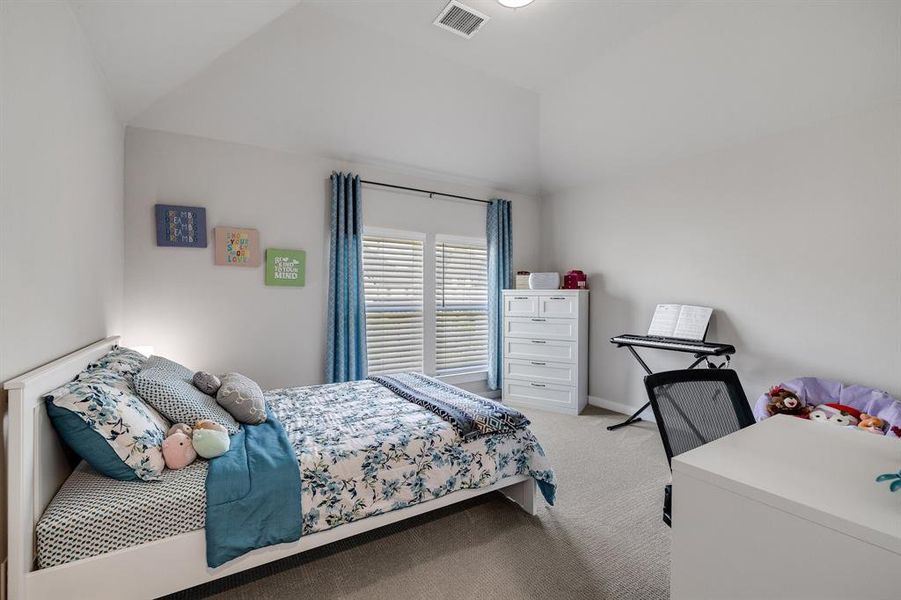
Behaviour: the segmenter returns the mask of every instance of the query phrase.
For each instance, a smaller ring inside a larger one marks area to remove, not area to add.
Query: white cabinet
[[[898,472],[899,440],[884,436],[866,434],[783,415],[778,415],[672,458],[673,499],[670,597],[674,600],[749,600],[769,598],[878,600],[899,598],[897,575],[901,570],[901,498],[889,491],[888,483],[875,483],[877,474]],[[773,556],[802,558],[804,566],[800,570],[776,568],[754,573],[747,568]],[[864,586],[848,573],[893,574],[871,578]]]
[[[554,411],[578,414],[587,403],[588,307],[588,290],[506,290],[504,294],[504,315],[503,328],[504,338],[503,401],[512,404],[521,404]]]
[[[577,339],[577,321],[573,319],[553,319],[537,317],[526,318],[520,317],[505,318],[504,325],[505,337],[522,337],[542,339],[573,340]]]
[[[573,406],[577,406],[576,388],[569,386],[563,386],[551,384],[545,384],[514,379],[510,379],[504,383],[504,394],[503,399],[505,403],[533,406],[546,410],[559,412],[574,413]]]
[[[538,297],[534,295],[512,294],[504,294],[504,313],[505,317],[535,317],[539,316],[539,306]]]
[[[577,296],[569,295],[556,295],[552,296],[538,296],[539,317],[558,317],[574,319],[578,317],[579,301]]]
[[[575,341],[567,341],[539,338],[528,338],[506,337],[504,343],[504,357],[508,359],[543,360],[572,363],[576,361],[577,353]]]
[[[505,368],[504,377],[508,378],[521,379],[536,382],[553,383],[574,386],[576,365],[569,363],[561,363],[531,360],[508,360],[504,361]]]

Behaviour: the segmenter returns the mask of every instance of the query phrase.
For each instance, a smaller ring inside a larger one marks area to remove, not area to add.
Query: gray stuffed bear
[[[211,396],[215,397],[221,386],[221,381],[217,376],[205,371],[199,371],[194,374],[192,379],[193,385],[201,391]]]

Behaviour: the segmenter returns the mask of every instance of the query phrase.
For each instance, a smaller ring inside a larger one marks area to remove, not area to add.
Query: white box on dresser
[[[503,345],[503,402],[511,404],[521,404],[547,410],[579,415],[587,403],[588,389],[588,290],[504,290]]]

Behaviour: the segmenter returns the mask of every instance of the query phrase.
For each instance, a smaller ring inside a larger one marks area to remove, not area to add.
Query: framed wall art
[[[260,254],[259,233],[256,229],[227,227],[216,227],[214,231],[215,243],[215,264],[226,266],[256,267],[260,265]]]
[[[302,287],[305,283],[305,251],[268,248],[266,254],[265,285],[270,286],[283,286]]]
[[[155,204],[157,246],[184,247],[192,247],[203,248],[207,247],[205,208],[160,204]]]

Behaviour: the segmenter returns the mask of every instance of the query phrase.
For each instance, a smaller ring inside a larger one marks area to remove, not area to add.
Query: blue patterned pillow
[[[239,430],[239,424],[215,399],[199,390],[193,383],[193,372],[180,364],[158,356],[152,356],[146,362],[141,370],[134,378],[134,386],[141,398],[174,423],[185,423],[193,426],[196,421],[203,419],[211,420],[224,426],[231,435]]]
[[[157,480],[165,466],[161,448],[169,423],[136,395],[130,383],[122,373],[105,368],[95,368],[81,373],[75,381],[66,384],[44,396],[45,404],[52,423],[67,445],[100,473],[121,480]]]

